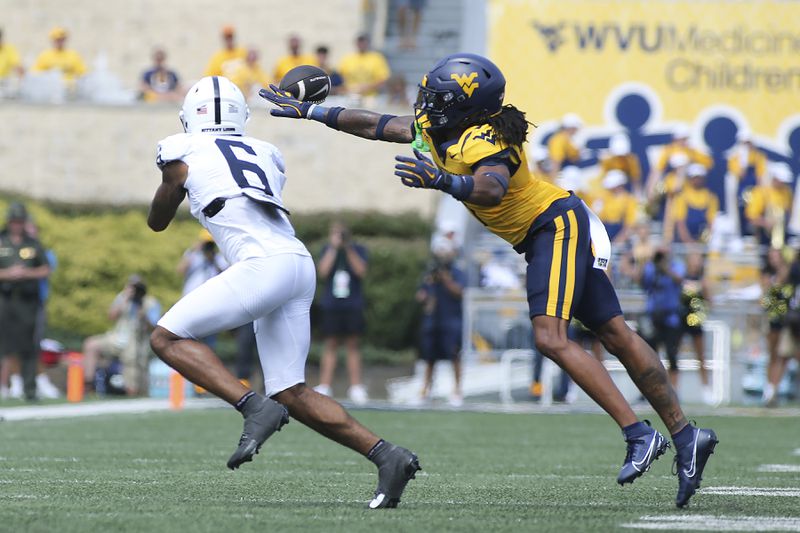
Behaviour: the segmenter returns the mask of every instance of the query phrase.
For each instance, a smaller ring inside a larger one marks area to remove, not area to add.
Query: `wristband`
[[[316,120],[314,121],[324,122],[326,115],[330,109],[330,108],[325,107],[314,104],[312,104],[307,113],[306,118],[310,120]]]
[[[397,116],[389,114],[385,114],[380,117],[376,130],[376,140],[387,140],[383,135],[386,124],[392,119]]]
[[[345,109],[342,107],[334,107],[328,109],[323,121],[327,126],[338,131],[339,130],[338,121],[338,115]]]
[[[449,194],[459,201],[463,201],[469,198],[474,188],[474,178],[470,175],[461,175],[445,174],[441,190]]]

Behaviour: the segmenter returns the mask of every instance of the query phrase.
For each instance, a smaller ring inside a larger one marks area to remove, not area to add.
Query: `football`
[[[280,89],[288,91],[294,97],[304,102],[317,103],[323,102],[328,95],[330,88],[330,80],[326,72],[318,67],[310,65],[301,65],[290,70],[281,80],[279,85]]]

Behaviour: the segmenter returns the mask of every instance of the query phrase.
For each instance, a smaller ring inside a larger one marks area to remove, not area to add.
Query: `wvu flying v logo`
[[[459,85],[467,96],[471,97],[475,89],[479,87],[479,83],[472,81],[477,77],[478,73],[477,72],[473,72],[468,75],[451,74],[451,79],[455,80]]]

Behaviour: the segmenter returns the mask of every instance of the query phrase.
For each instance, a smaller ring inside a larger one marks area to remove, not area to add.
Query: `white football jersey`
[[[276,147],[263,141],[247,136],[223,136],[181,133],[166,138],[158,143],[157,165],[161,166],[169,162],[179,160],[188,165],[188,177],[185,184],[191,212],[210,233],[226,258],[231,264],[253,257],[265,257],[281,253],[309,254],[304,245],[296,238],[280,196],[286,180],[282,155]],[[226,200],[225,207],[210,218],[203,214],[203,209],[219,197]]]

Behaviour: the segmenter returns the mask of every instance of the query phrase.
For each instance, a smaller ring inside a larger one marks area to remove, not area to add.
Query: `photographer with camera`
[[[421,393],[421,402],[430,401],[435,362],[448,359],[452,363],[454,375],[454,388],[449,398],[450,406],[459,407],[463,404],[460,358],[462,327],[462,300],[466,279],[465,273],[455,266],[457,250],[451,240],[443,238],[434,241],[432,245],[432,261],[424,280],[416,295],[416,299],[422,306],[423,313],[420,334],[420,358],[426,362],[423,386]]]
[[[645,314],[639,318],[639,333],[657,354],[662,344],[665,349],[669,363],[669,375],[673,387],[677,387],[678,372],[677,357],[683,332],[683,325],[681,320],[682,302],[682,288],[686,270],[683,263],[670,257],[669,248],[661,247],[655,252],[651,261],[645,264],[641,278],[641,284],[647,295]]]
[[[147,294],[147,287],[140,275],[132,274],[125,287],[114,299],[109,309],[108,315],[110,320],[115,323],[111,330],[103,334],[88,337],[83,343],[84,367],[84,374],[87,390],[94,390],[99,393],[114,392],[135,396],[143,392],[149,349],[149,337],[161,314],[161,306],[153,296]],[[122,384],[111,378],[118,373],[112,370],[119,365]],[[98,376],[98,366],[101,370]]]
[[[184,278],[182,295],[185,295],[220,273],[228,267],[228,263],[221,255],[211,235],[206,229],[202,229],[195,245],[185,251],[176,269]],[[216,335],[212,335],[201,340],[213,349],[216,345]]]
[[[323,285],[318,302],[321,316],[321,327],[324,345],[320,363],[320,381],[315,390],[319,393],[332,396],[332,383],[337,360],[337,352],[340,345],[344,344],[347,354],[347,364],[350,383],[348,398],[359,406],[368,403],[367,388],[363,385],[361,377],[361,362],[360,339],[365,331],[363,278],[367,271],[368,255],[366,248],[354,242],[346,225],[340,221],[336,221],[331,224],[329,232],[329,241],[323,249],[318,265],[318,273]]]

